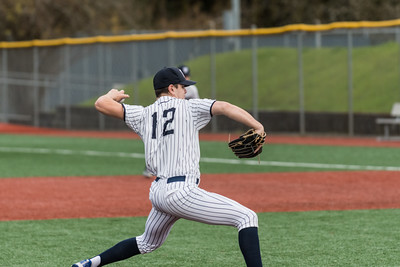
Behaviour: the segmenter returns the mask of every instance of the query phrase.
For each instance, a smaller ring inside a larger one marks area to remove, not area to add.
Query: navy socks
[[[262,267],[262,263],[259,244],[258,232],[258,228],[256,227],[248,227],[250,228],[245,228],[239,231],[239,244],[240,248],[245,260],[247,267]]]
[[[240,248],[245,260],[247,267],[262,267],[262,263],[259,244],[258,231],[258,227],[248,227],[250,228],[245,228],[239,231],[239,244]],[[137,245],[136,238],[131,238],[125,240],[118,243],[114,246],[100,254],[101,260],[100,266],[119,261],[124,260],[140,253]]]
[[[140,252],[137,245],[136,238],[131,238],[120,242],[116,244],[116,245],[105,251],[100,254],[101,262],[100,266],[101,266],[118,261],[120,261],[131,257],[135,255],[140,254]]]

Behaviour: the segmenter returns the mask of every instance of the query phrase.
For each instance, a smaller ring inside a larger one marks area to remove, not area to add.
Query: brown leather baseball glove
[[[254,129],[250,129],[238,138],[232,141],[230,141],[228,145],[232,150],[235,155],[240,158],[252,158],[258,155],[262,152],[262,147],[265,141],[266,135],[265,131],[262,135],[256,133]]]

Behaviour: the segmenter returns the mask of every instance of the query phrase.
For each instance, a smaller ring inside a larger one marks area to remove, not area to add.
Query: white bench
[[[392,108],[391,113],[392,118],[378,118],[376,119],[376,123],[384,126],[384,134],[382,137],[378,137],[378,140],[384,140],[395,139],[392,137],[391,139],[389,129],[390,131],[390,126],[395,125],[400,125],[400,103],[394,103]]]

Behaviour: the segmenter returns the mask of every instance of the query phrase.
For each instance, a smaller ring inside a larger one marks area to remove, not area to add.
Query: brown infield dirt
[[[400,187],[398,183],[400,172],[392,171],[337,171],[331,172],[264,173],[240,174],[202,174],[200,187],[227,196],[258,212],[367,209],[377,209],[400,208]],[[106,176],[60,177],[6,178],[0,179],[0,221],[15,220],[31,220],[65,218],[80,218],[146,216],[151,209],[151,205],[148,199],[148,190],[153,179],[149,179],[142,176]],[[267,143],[285,143],[323,145],[366,146],[400,147],[400,142],[379,142],[372,138],[343,138],[280,136],[269,136]],[[11,134],[32,134],[58,136],[65,136],[111,138],[139,138],[134,134],[127,132],[119,132],[69,131],[28,127],[18,125],[0,124],[0,133]],[[213,135],[209,134],[201,134],[200,139],[205,140],[228,141],[228,134]]]

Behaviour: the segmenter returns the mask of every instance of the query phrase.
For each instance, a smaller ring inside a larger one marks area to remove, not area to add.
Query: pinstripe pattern
[[[199,130],[206,126],[211,119],[211,107],[215,101],[208,99],[197,99],[185,100],[167,96],[163,96],[150,106],[146,107],[131,105],[124,105],[126,124],[141,137],[144,143],[147,169],[161,179],[152,182],[149,197],[153,207],[147,219],[144,233],[136,239],[140,253],[148,253],[161,246],[167,237],[174,223],[181,218],[209,224],[234,226],[239,230],[249,227],[258,227],[258,219],[256,213],[235,201],[221,195],[205,191],[196,185],[196,180],[200,178],[199,164],[200,158],[200,150],[198,134]],[[186,176],[186,181],[167,183],[167,178],[174,176]]]
[[[144,142],[146,162],[146,166],[148,170],[159,177],[164,178],[180,175],[191,174],[195,174],[199,176],[199,170],[200,150],[198,140],[198,131],[206,125],[207,125],[211,118],[210,109],[214,101],[207,99],[199,100],[201,99],[186,100],[163,96],[151,105],[145,108],[141,106],[124,105],[126,114],[125,117],[126,124],[140,136]],[[151,138],[153,134],[153,124],[156,123],[155,131],[156,139]]]

